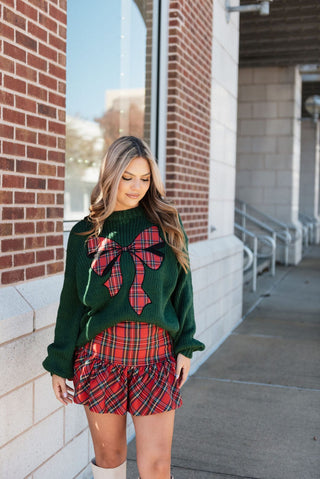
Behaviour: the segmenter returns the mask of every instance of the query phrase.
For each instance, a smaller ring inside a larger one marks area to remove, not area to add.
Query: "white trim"
[[[153,8],[152,31],[152,62],[151,69],[152,67],[151,78],[151,104],[150,123],[151,121],[150,130],[150,146],[153,153],[155,153],[156,143],[156,137],[157,133],[156,129],[157,121],[157,100],[158,66],[158,49],[159,35],[158,28],[159,6],[159,1],[153,1]]]
[[[160,44],[160,59],[159,63],[160,67],[159,86],[159,99],[158,122],[158,163],[164,185],[166,181],[166,151],[167,129],[167,96],[168,74],[168,32],[169,4],[168,0],[161,0],[161,21]]]
[[[168,63],[168,16],[169,4],[168,0],[161,0],[161,2],[154,2],[153,17],[153,26],[158,25],[158,19],[160,14],[160,22],[161,30],[159,33],[157,28],[153,28],[152,61],[151,118],[151,137],[150,142],[152,151],[155,152],[157,134],[158,136],[158,144],[157,159],[163,182],[165,183],[166,159],[166,142],[167,120],[167,85]],[[158,60],[158,51],[160,51],[160,57]],[[157,71],[159,63],[160,71]],[[160,42],[160,49],[159,47],[158,42]],[[158,131],[155,130],[158,126]],[[157,84],[159,79],[159,86]]]

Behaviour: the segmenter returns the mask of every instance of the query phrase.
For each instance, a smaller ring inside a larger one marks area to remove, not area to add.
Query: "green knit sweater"
[[[43,362],[43,367],[53,374],[72,379],[73,375],[73,360],[75,348],[85,344],[106,328],[122,321],[140,321],[154,324],[167,330],[173,339],[174,354],[181,353],[191,359],[193,351],[205,349],[205,345],[194,338],[195,328],[192,281],[190,270],[186,275],[172,250],[165,241],[161,228],[149,221],[142,204],[134,208],[113,212],[105,222],[99,238],[94,238],[77,234],[90,230],[91,224],[85,219],[77,223],[70,233],[68,242],[65,273],[56,322],[54,342],[48,346],[48,355]]]

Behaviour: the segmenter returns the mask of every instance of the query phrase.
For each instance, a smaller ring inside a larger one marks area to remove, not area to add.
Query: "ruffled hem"
[[[74,365],[74,403],[87,405],[91,411],[99,413],[112,413],[124,415],[128,411],[134,415],[144,415],[162,412],[180,407],[182,403],[179,386],[175,377],[176,361],[173,355],[166,360],[142,366],[127,366],[104,361],[99,357],[87,356],[84,347],[76,357]]]

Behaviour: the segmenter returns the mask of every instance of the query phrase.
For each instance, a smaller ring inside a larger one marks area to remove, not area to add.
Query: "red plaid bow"
[[[160,236],[158,226],[153,226],[146,229],[139,234],[129,246],[122,246],[112,239],[99,237],[93,237],[89,239],[87,244],[89,257],[95,257],[90,267],[100,276],[106,274],[111,268],[111,275],[104,284],[108,289],[111,296],[115,296],[119,291],[122,284],[122,276],[120,266],[120,256],[125,251],[129,252],[135,264],[136,272],[134,280],[129,292],[129,301],[133,309],[140,315],[145,307],[151,300],[142,288],[144,276],[144,264],[153,269],[158,269],[163,261],[164,253],[157,251],[157,248],[164,246],[164,242]]]

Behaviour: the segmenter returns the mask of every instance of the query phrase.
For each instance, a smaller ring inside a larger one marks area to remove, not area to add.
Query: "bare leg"
[[[122,464],[126,460],[127,452],[126,429],[126,415],[123,416],[109,413],[101,414],[90,411],[88,406],[84,406],[86,413],[92,438],[95,453],[96,465],[102,468],[115,468]]]
[[[137,465],[141,479],[170,479],[171,454],[172,440],[174,425],[175,409],[167,412],[144,416],[132,416],[136,434]]]

